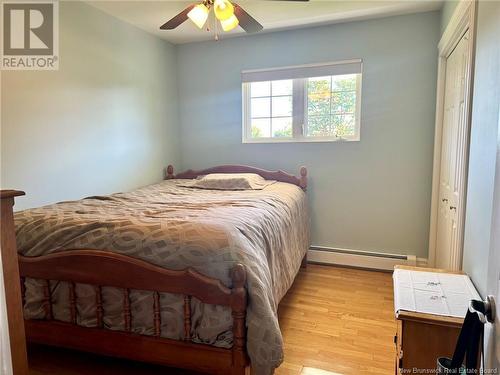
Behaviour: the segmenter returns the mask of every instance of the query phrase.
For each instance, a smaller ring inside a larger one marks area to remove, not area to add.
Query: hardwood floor
[[[276,372],[277,375],[326,374],[322,370],[344,375],[385,374],[394,374],[394,347],[393,340],[396,324],[394,318],[392,284],[391,274],[387,273],[314,265],[309,265],[307,269],[302,269],[290,291],[280,304],[279,317],[285,344],[285,361]],[[191,373],[123,360],[111,359],[83,353],[37,346],[29,348],[30,375],[106,375],[110,374],[131,375],[149,375],[158,374],[181,375],[195,375]]]
[[[392,274],[388,273],[325,266],[309,265],[305,272],[299,274],[292,288],[280,304],[279,317],[285,344],[285,361],[275,373],[282,375],[296,375],[301,373],[303,367],[310,367],[346,375],[381,374],[387,375],[394,373],[394,346],[393,339],[396,328],[393,306]]]

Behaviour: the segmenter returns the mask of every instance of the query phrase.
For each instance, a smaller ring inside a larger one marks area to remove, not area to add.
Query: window
[[[243,143],[333,141],[343,140],[348,141],[359,140],[360,130],[361,70],[362,66],[361,59],[343,62],[263,70],[244,71],[242,75],[243,101]]]
[[[293,107],[293,80],[277,80],[273,81],[254,82],[250,84],[250,115],[251,137],[256,139],[261,138],[265,138],[292,137]]]

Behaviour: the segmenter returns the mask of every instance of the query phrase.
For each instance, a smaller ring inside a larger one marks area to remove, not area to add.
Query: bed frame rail
[[[19,264],[22,296],[24,301],[25,292],[24,283],[26,277],[44,280],[44,298],[45,320],[25,320],[27,339],[32,342],[65,347],[102,354],[171,366],[192,369],[212,373],[224,373],[238,375],[247,373],[249,361],[246,351],[246,310],[247,306],[246,273],[244,266],[238,263],[234,266],[231,273],[232,287],[228,288],[219,280],[205,276],[190,268],[182,270],[168,270],[134,258],[106,251],[92,250],[66,250],[68,251],[37,257],[29,257],[19,256]],[[195,297],[204,303],[231,307],[233,320],[233,349],[223,349],[191,342],[191,297]],[[161,338],[161,310],[159,293],[171,293],[184,295],[184,341],[180,341]],[[139,335],[131,332],[132,317],[129,294],[130,289],[149,291],[153,292],[153,310],[154,336]],[[104,330],[102,292],[103,285],[123,289],[123,309],[124,331]],[[77,325],[77,297],[75,283],[92,284],[95,289],[97,326],[93,328],[85,328]],[[69,306],[71,323],[55,321],[53,317],[50,280],[64,281],[69,283]]]

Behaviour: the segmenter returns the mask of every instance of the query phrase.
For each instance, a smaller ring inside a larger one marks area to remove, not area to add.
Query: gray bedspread
[[[201,273],[221,280],[225,285],[230,286],[230,270],[236,262],[244,263],[247,271],[247,286],[249,294],[247,347],[254,374],[268,375],[281,363],[283,356],[283,343],[277,317],[277,305],[291,285],[300,267],[301,260],[309,246],[309,218],[305,193],[295,185],[277,182],[262,190],[248,191],[222,191],[194,189],[181,186],[186,180],[169,180],[125,193],[92,197],[77,201],[65,202],[15,213],[15,220],[18,252],[26,256],[38,256],[69,249],[95,249],[108,250],[138,258],[159,266],[171,269],[195,268]],[[228,348],[232,346],[232,318],[228,308],[203,304],[193,298],[192,309],[192,341]],[[183,339],[183,300],[181,296],[163,293],[160,298],[161,310],[161,336],[174,339]],[[131,291],[132,328],[135,333],[153,335],[153,293],[142,291]],[[104,324],[107,329],[124,330],[123,291],[106,286],[103,290]],[[77,285],[77,298],[78,324],[89,327],[96,326],[94,289],[87,285]],[[43,294],[40,282],[36,280],[26,280],[25,317],[29,319],[44,319]],[[68,284],[54,281],[51,285],[54,318],[63,321],[70,321]]]

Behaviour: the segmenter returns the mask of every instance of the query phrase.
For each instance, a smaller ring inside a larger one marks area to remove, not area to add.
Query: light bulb
[[[209,9],[203,4],[198,4],[188,13],[188,17],[195,23],[198,28],[203,28],[204,24],[205,24],[209,14]]]
[[[223,30],[227,32],[232,30],[239,25],[239,21],[237,17],[233,14],[232,16],[225,20],[221,20],[220,22]]]
[[[234,14],[234,7],[230,1],[226,0],[215,0],[214,5],[214,12],[217,18],[221,21],[227,20],[233,16]]]

